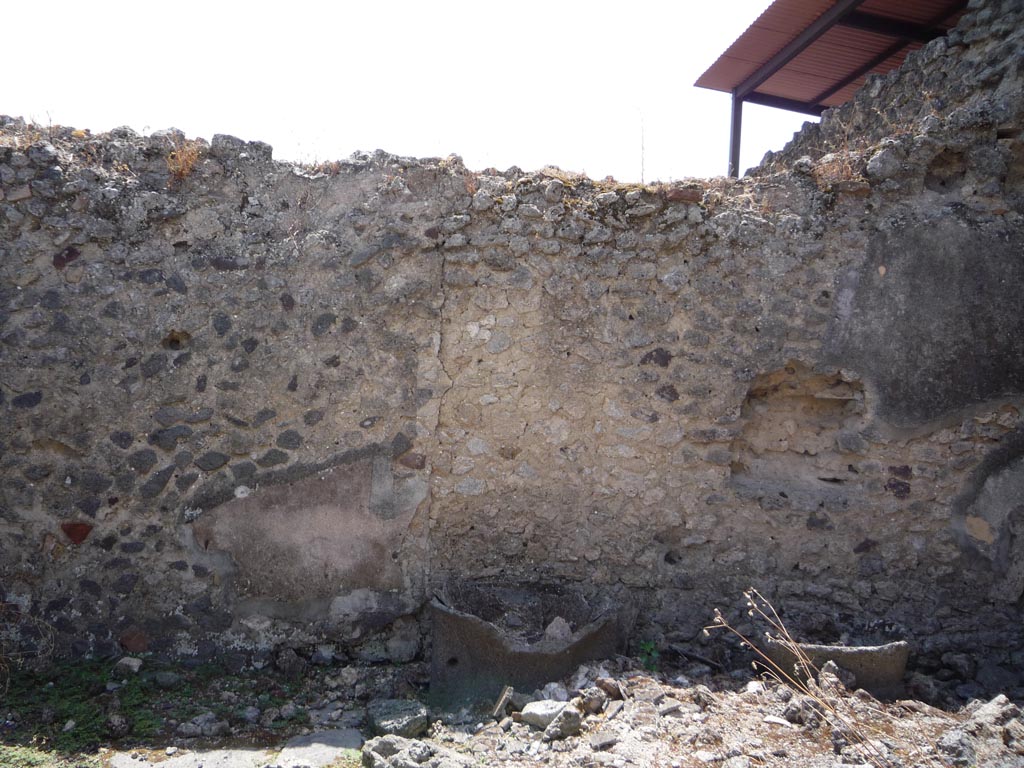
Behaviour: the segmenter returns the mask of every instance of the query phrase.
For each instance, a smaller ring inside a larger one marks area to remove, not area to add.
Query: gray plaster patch
[[[992,597],[1013,604],[1024,594],[1024,456],[988,475],[973,502],[966,507],[961,524],[968,543],[991,562],[997,581],[992,588]]]
[[[377,456],[372,463],[372,477],[369,504],[371,512],[384,520],[391,520],[408,510],[414,509],[426,498],[428,487],[426,480],[418,476],[396,479],[392,471],[391,460],[385,456]]]
[[[877,413],[886,423],[902,428],[923,425],[971,405],[1024,392],[1024,313],[1020,312],[1024,267],[1020,236],[1002,237],[972,228],[950,217],[929,223],[875,236],[869,243],[867,257],[861,267],[840,277],[825,343],[825,358],[829,363],[854,370],[873,385],[878,396]]]

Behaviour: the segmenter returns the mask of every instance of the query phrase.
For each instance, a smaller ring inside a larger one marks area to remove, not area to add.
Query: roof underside
[[[966,5],[966,0],[775,0],[696,82],[696,86],[732,93],[743,100],[814,114],[847,101],[862,86],[867,75],[884,73],[900,66],[907,54],[955,26]]]

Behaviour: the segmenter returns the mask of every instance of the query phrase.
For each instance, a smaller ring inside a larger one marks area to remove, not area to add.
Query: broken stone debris
[[[371,702],[367,708],[367,716],[371,729],[376,733],[384,735],[392,735],[408,739],[415,738],[426,732],[430,724],[429,709],[417,701],[392,699]]]
[[[522,721],[540,730],[544,730],[558,715],[567,706],[567,702],[548,700],[542,700],[528,703],[519,714]]]
[[[476,763],[473,760],[441,747],[423,742],[394,735],[388,735],[372,739],[365,744],[362,751],[363,765],[367,768],[407,768],[414,765],[429,768],[468,768]]]

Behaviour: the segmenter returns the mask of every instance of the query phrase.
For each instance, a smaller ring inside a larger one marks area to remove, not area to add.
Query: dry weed
[[[308,166],[308,169],[311,174],[323,174],[332,177],[337,176],[341,172],[342,166],[341,161],[327,161],[315,162]]]
[[[180,183],[192,173],[202,154],[203,144],[195,140],[182,140],[176,142],[167,157],[167,167],[170,174],[172,183]]]
[[[813,177],[820,188],[827,188],[837,183],[845,181],[861,180],[863,177],[859,170],[860,160],[860,155],[847,149],[824,155],[813,168]]]
[[[0,693],[6,693],[10,673],[12,668],[21,666],[30,659],[45,659],[53,652],[53,629],[49,624],[25,611],[16,603],[0,601]]]
[[[819,683],[822,679],[821,673],[791,634],[774,607],[758,590],[751,588],[744,593],[748,617],[768,625],[765,635],[765,642],[780,644],[798,660],[791,671],[782,668],[748,637],[729,623],[720,610],[716,609],[714,621],[705,631],[725,630],[739,639],[742,646],[750,649],[756,655],[755,668],[763,670],[769,679],[773,680],[812,700],[830,727],[860,749],[865,759],[875,768],[892,768],[895,764],[880,745],[882,740],[893,740],[893,734],[867,722],[865,716],[853,706],[844,689],[837,691]],[[906,742],[896,745],[920,766],[942,766],[935,758],[927,754],[924,745]],[[893,719],[879,706],[870,710],[871,716]]]
[[[17,129],[0,134],[0,147],[9,147],[18,150],[22,149],[39,142],[43,140],[45,136],[41,128],[34,124],[29,124],[23,129]]]

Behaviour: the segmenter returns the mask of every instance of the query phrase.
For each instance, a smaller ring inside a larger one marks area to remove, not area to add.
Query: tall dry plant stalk
[[[0,601],[0,694],[6,693],[12,669],[20,667],[30,659],[41,659],[49,657],[54,647],[53,637],[54,633],[53,628],[43,620],[30,614],[15,603]],[[33,641],[30,645],[24,642],[28,637]]]
[[[718,608],[714,612],[714,624],[704,628],[705,634],[717,630],[725,630],[739,639],[742,647],[749,648],[757,658],[753,663],[754,669],[761,669],[768,678],[812,700],[818,711],[833,729],[859,748],[864,758],[875,768],[895,768],[896,764],[879,746],[878,738],[890,739],[892,735],[866,722],[863,714],[855,709],[838,679],[831,685],[790,632],[774,607],[758,590],[751,588],[743,593],[749,617],[768,626],[764,634],[766,644],[779,644],[796,659],[793,669],[787,670],[774,661],[757,643],[730,623]],[[916,761],[913,765],[942,767],[942,763],[932,756],[924,753],[920,745],[905,743],[904,747]],[[879,706],[870,707],[870,715],[895,720]]]

